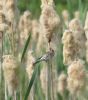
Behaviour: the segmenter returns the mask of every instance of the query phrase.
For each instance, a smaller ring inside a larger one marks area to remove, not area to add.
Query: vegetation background
[[[73,18],[73,13],[78,10],[80,11],[80,16],[83,17],[82,21],[84,18],[85,16],[84,15],[85,11],[83,14],[83,11],[87,10],[88,2],[88,0],[81,0],[81,3],[80,0],[55,0],[56,9],[59,15],[61,16],[62,11],[65,9],[67,9],[69,12],[71,19]],[[37,18],[39,19],[40,14],[41,10],[40,6],[41,4],[41,0],[18,0],[18,7],[20,11],[21,14],[23,14],[23,12],[27,10],[31,11],[32,15],[32,18]],[[22,73],[21,78],[22,78],[20,83],[21,83],[22,90],[22,94],[23,98],[21,99],[23,100],[27,100],[26,98],[28,95],[33,84],[35,77],[36,72],[37,74],[37,77],[40,71],[39,67],[34,70],[38,70],[38,71],[39,72],[36,71],[34,71],[34,73],[30,82],[30,84],[27,79],[27,83],[25,83],[25,82],[27,78],[24,72],[24,68],[22,69]],[[66,68],[63,63],[62,47],[62,44],[58,46],[57,56],[56,59],[56,63],[57,71],[58,73],[62,71],[66,71]],[[40,84],[39,80],[38,82],[35,83],[36,91],[35,90],[36,97],[35,95],[36,100],[44,100],[44,98],[42,97],[44,97],[41,91]],[[3,98],[4,93],[4,89],[2,89],[1,92],[0,96]],[[20,96],[19,95],[21,94],[17,93],[17,100],[20,100]],[[60,95],[58,95],[58,100],[62,100],[64,99],[61,99]],[[25,47],[24,48],[25,51],[23,52],[26,52]],[[29,37],[29,42],[30,40],[30,35]],[[39,77],[38,77],[36,79],[37,81]],[[29,83],[29,87],[27,86],[28,84]],[[0,99],[0,100],[4,100],[5,99]],[[42,66],[40,65],[42,64],[38,65],[39,66]],[[83,23],[84,25],[84,20]],[[23,99],[24,98],[25,96],[25,99]],[[61,34],[63,34],[62,32]],[[82,15],[84,16],[81,16]],[[2,85],[3,87],[3,84]]]
[[[21,13],[27,9],[28,9],[33,13],[33,17],[36,17],[34,16],[38,17],[40,13],[40,9],[41,11],[40,7],[41,1],[39,0],[18,0],[18,6],[21,12]],[[71,10],[72,9],[77,10],[78,8],[78,6],[79,2],[78,4],[79,0],[54,0],[55,2],[55,3],[57,10],[59,13],[64,9],[68,7],[68,1],[70,1],[72,6]],[[83,5],[87,4],[88,2],[88,0],[82,0]]]

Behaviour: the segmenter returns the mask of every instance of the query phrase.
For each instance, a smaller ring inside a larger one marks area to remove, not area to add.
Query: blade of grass
[[[25,46],[22,54],[21,61],[21,63],[24,58],[25,54],[27,50],[27,48],[30,42],[31,38],[31,34],[30,34],[25,44]]]
[[[82,0],[78,0],[78,9],[80,13],[80,19],[82,20],[83,11],[83,7]]]
[[[79,9],[78,7],[80,14],[80,19],[83,25],[84,25],[85,21],[86,14],[87,10],[88,9],[87,4],[83,4],[82,0],[78,0],[78,5]]]
[[[31,90],[33,84],[35,80],[38,69],[37,65],[35,68],[32,76],[27,89],[24,100],[27,100]]]
[[[67,0],[67,6],[71,19],[73,16],[73,6],[71,0]]]
[[[84,12],[82,20],[83,26],[85,24],[85,20],[87,11],[88,9],[87,5],[85,5],[85,8],[83,12]]]
[[[83,7],[82,0],[78,0],[78,5],[79,9],[78,7],[79,11],[82,11]]]

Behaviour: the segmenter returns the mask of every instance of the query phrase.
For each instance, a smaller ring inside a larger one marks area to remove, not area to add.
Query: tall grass
[[[88,100],[87,91],[88,93],[88,74],[87,67],[86,52],[84,58],[80,56],[81,49],[85,50],[81,46],[85,46],[85,43],[80,45],[80,41],[76,40],[74,34],[78,32],[79,37],[81,37],[81,41],[87,41],[85,34],[88,34],[87,29],[86,31],[84,30],[85,22],[86,17],[88,9],[87,8],[88,5],[83,3],[82,0],[78,0],[76,9],[75,10],[73,3],[72,5],[72,0],[67,0],[66,9],[68,12],[69,18],[68,23],[68,25],[65,25],[64,18],[61,11],[59,14],[55,11],[59,12],[60,10],[58,4],[57,5],[55,10],[55,8],[54,2],[52,6],[52,4],[53,0],[40,0],[45,4],[41,6],[40,2],[39,2],[35,4],[34,0],[30,2],[26,1],[25,9],[23,6],[22,2],[19,3],[22,12],[20,13],[17,7],[18,2],[13,2],[16,0],[9,0],[10,4],[5,0],[6,1],[1,0],[0,2],[1,4],[1,1],[4,6],[0,8],[1,13],[3,13],[5,17],[4,21],[0,22],[0,96],[0,100]],[[80,26],[76,29],[70,29],[69,24],[70,26],[70,21],[75,18],[74,13],[77,10],[79,13],[79,19],[76,19],[81,22]],[[34,62],[29,55],[29,64],[33,65],[30,70],[31,78],[29,79],[26,70],[27,67],[30,67],[30,65],[27,65],[27,60],[28,52],[32,50],[33,57],[35,58]],[[26,15],[22,14],[22,13],[29,8],[32,13],[32,18],[29,18],[29,15]],[[69,29],[69,33],[65,33],[68,34],[64,37],[65,39],[65,43],[64,44],[62,38],[64,35],[64,31]],[[43,68],[46,68],[44,77],[40,78]],[[19,25],[20,21],[20,20],[23,15],[21,26],[22,24],[22,29],[20,33]],[[25,32],[23,33],[23,43],[21,46],[21,32]],[[37,24],[34,26],[38,28],[36,29],[33,25],[33,21],[37,19]],[[64,64],[64,59],[68,60],[69,64]],[[42,89],[42,81],[47,84],[43,87]],[[14,85],[17,80],[20,82],[16,86]],[[64,54],[64,47],[66,48],[66,52]],[[12,58],[8,56],[8,57],[5,55],[12,55]],[[84,31],[81,32],[78,28],[80,28]],[[10,90],[12,90],[13,93],[9,94]],[[2,28],[2,24],[5,24],[4,28]],[[73,39],[73,43],[72,45],[71,43],[71,39]],[[67,58],[63,55],[68,54]],[[52,14],[50,13],[51,9],[53,10]],[[66,77],[66,83],[64,77],[64,74]],[[61,86],[59,90],[59,85],[61,82]],[[38,7],[41,7],[41,16],[40,13],[40,8]],[[8,8],[8,10],[6,13],[6,7]],[[70,56],[73,54],[70,52],[74,52],[73,56]],[[27,2],[30,3],[30,7],[27,3]],[[17,76],[19,79],[15,80]],[[43,12],[45,6],[46,10],[44,11]],[[78,47],[74,46],[75,43]],[[53,22],[55,22],[55,27],[53,23]],[[27,38],[25,38],[26,36],[26,32],[27,34]],[[54,51],[52,56],[52,50]],[[70,61],[69,56],[71,59],[72,58],[70,63]],[[61,8],[63,12],[64,9],[62,8]],[[5,3],[7,4],[6,6],[5,8]],[[30,32],[28,29],[30,27]],[[87,51],[87,45],[86,47],[86,51]],[[59,21],[56,19],[59,18]],[[1,29],[4,29],[3,32]],[[72,88],[71,85],[71,81],[72,83]],[[51,18],[52,20],[48,19]],[[51,16],[48,15],[51,14]],[[30,22],[30,26],[29,23],[28,22]],[[46,6],[48,5],[49,7]],[[2,20],[1,18],[0,21]],[[42,18],[42,23],[41,21]],[[26,28],[24,27],[27,26]],[[72,36],[73,38],[70,37]],[[76,55],[77,57],[74,56]],[[6,59],[4,58],[7,57]],[[82,32],[82,36],[81,35]],[[10,88],[11,85],[11,89]]]

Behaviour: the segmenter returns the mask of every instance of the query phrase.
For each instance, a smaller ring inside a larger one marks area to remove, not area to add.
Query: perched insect
[[[47,52],[42,56],[37,59],[34,63],[35,64],[42,61],[46,61],[46,62],[54,56],[54,50],[52,48],[51,50]]]

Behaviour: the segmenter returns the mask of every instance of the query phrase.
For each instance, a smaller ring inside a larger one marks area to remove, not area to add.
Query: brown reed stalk
[[[3,51],[3,34],[4,33],[0,32],[0,48],[1,46],[0,51],[0,86],[1,90],[0,88],[0,95],[2,99],[2,84],[3,86],[2,79],[2,63]]]
[[[3,50],[3,34],[4,33],[0,32],[0,83],[1,85],[2,77],[2,62]]]
[[[48,46],[45,47],[49,49],[48,50],[49,52],[53,51],[54,52],[51,46],[52,39],[54,35],[54,33],[58,33],[58,31],[60,24],[60,19],[54,8],[55,5],[54,4],[53,0],[46,0],[48,1],[44,0],[41,0],[42,4],[41,6],[42,10],[40,18],[40,22],[42,29],[43,27],[45,37],[47,42]],[[54,89],[54,76],[52,63],[53,59],[53,55],[52,58],[50,55],[50,59],[47,60],[47,64],[48,66],[47,71],[48,69],[47,73],[48,73],[47,79],[48,81],[47,86],[48,84],[47,89],[47,96],[48,100],[55,100]],[[54,21],[51,21],[52,20]]]
[[[52,64],[53,58],[51,58],[47,61],[48,67],[48,82],[47,86],[48,90],[47,88],[48,94],[48,100],[55,100],[54,91],[54,85],[53,83],[54,79],[53,81],[54,75],[53,77],[54,72],[53,74],[53,68]],[[51,50],[50,44],[49,43],[48,48],[50,52]]]

